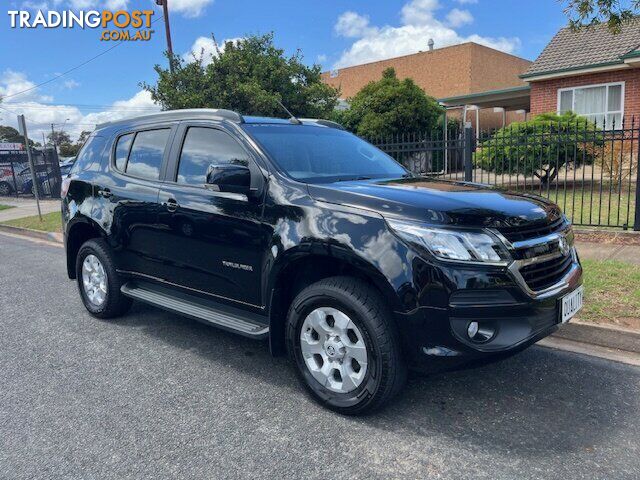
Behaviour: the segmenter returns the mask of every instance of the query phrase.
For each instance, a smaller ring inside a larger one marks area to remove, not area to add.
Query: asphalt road
[[[112,323],[91,318],[82,307],[75,284],[66,278],[62,249],[0,235],[0,479],[29,478],[323,478],[483,478],[640,479],[640,369],[594,358],[535,347],[507,361],[478,369],[435,376],[412,378],[402,397],[383,412],[364,418],[344,418],[318,407],[303,393],[286,358],[271,358],[266,344],[255,342],[146,306],[136,304],[128,316]]]

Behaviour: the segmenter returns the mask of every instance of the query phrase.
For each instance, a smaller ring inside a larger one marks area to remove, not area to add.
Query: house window
[[[558,90],[558,113],[564,113],[568,111],[572,111],[587,118],[595,123],[600,127],[606,126],[609,129],[620,126],[622,122],[624,107],[624,82],[619,83],[614,83],[563,89]]]

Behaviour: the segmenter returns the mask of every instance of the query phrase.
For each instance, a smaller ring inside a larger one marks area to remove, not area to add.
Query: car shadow
[[[626,365],[535,346],[511,358],[477,368],[427,376],[411,375],[407,387],[389,406],[377,413],[361,417],[339,417],[345,422],[364,423],[373,428],[404,435],[435,437],[445,435],[473,451],[480,448],[521,457],[548,457],[573,452],[587,452],[607,443],[620,430],[629,429],[628,420],[635,414],[633,402],[627,401],[636,395],[633,383],[617,381]],[[210,361],[213,367],[221,363],[257,380],[285,388],[305,401],[303,388],[299,386],[293,369],[286,358],[271,357],[267,343],[252,340],[144,305],[136,303],[129,314],[114,325],[142,329],[144,333],[178,348],[197,353]],[[334,414],[318,406],[314,414],[329,418]]]

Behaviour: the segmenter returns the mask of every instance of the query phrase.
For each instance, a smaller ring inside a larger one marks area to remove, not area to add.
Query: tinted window
[[[177,180],[180,183],[195,185],[204,185],[206,181],[206,175],[209,165],[232,164],[230,163],[248,165],[248,156],[237,141],[227,134],[216,129],[196,127],[190,127],[187,132],[180,157]]]
[[[170,129],[161,129],[138,132],[135,137],[126,167],[126,173],[131,175],[149,179],[158,179],[165,149],[170,132]]]
[[[354,135],[341,130],[323,127],[294,125],[244,125],[245,130],[255,138],[266,150],[278,165],[293,178],[310,183],[319,183],[362,178],[395,178],[409,174],[406,170],[388,155]]]
[[[115,165],[117,169],[124,172],[131,144],[134,134],[128,134],[119,138],[116,148],[115,155]]]
[[[75,173],[86,170],[94,163],[100,164],[101,158],[105,144],[105,137],[97,136],[92,135],[88,139],[80,151],[72,168],[70,173]]]

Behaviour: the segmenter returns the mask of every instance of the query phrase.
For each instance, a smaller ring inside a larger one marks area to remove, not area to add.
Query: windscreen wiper
[[[363,176],[358,176],[360,177],[347,178],[336,180],[337,182],[352,181],[366,180],[370,180],[372,179],[371,177]]]

